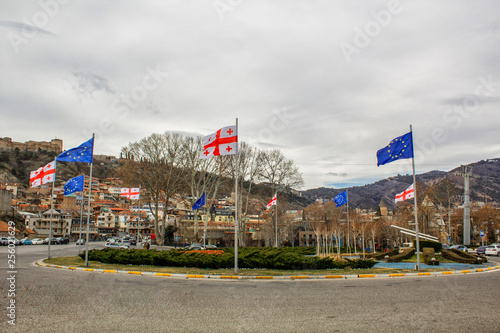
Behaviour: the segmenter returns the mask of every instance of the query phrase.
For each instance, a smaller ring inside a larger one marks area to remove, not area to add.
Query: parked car
[[[442,250],[448,250],[450,247],[448,244],[442,244]]]
[[[496,245],[490,245],[486,248],[485,253],[485,255],[493,255],[500,256],[500,245],[494,244]]]
[[[481,246],[476,249],[476,254],[480,254],[485,255],[485,251],[487,247],[488,246]]]
[[[217,246],[216,245],[208,244],[205,246],[205,249],[217,249]]]
[[[129,249],[129,246],[124,245],[115,243],[108,242],[103,246],[106,248],[124,249]]]
[[[460,251],[467,252],[468,252],[468,250],[466,246],[462,245],[454,245],[449,248],[454,249],[456,249]]]
[[[50,244],[57,244],[57,239],[55,238],[53,238],[50,240]],[[48,244],[49,242],[49,238],[47,238],[43,240],[42,244]]]
[[[70,243],[70,239],[66,237],[58,237],[60,238],[56,238],[57,244],[68,244]]]
[[[0,240],[0,245],[5,246],[9,245],[8,244],[8,240],[9,241],[7,237],[1,237]]]
[[[27,238],[24,239],[20,242],[24,245],[31,245],[33,244],[31,239]]]
[[[37,245],[41,245],[43,244],[43,240],[39,238],[36,238],[32,240],[32,244]]]
[[[85,239],[81,238],[82,239],[78,239],[76,242],[76,245],[84,245],[85,243]]]
[[[202,250],[206,248],[202,246],[204,245],[197,243],[193,243],[195,244],[191,244],[188,248],[188,250]]]

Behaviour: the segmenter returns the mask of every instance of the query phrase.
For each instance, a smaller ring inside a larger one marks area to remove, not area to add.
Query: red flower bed
[[[199,253],[210,254],[223,255],[224,253],[224,251],[222,250],[191,250],[189,251],[185,251],[185,253]]]

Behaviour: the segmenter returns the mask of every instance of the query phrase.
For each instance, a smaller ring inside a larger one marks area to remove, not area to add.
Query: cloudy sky
[[[397,174],[412,173],[408,159],[376,167],[376,152],[392,139],[409,131],[409,124],[413,125],[417,173],[433,170],[448,170],[459,165],[500,156],[500,1],[312,1],[308,0],[110,1],[42,0],[38,1],[3,1],[0,16],[0,137],[11,137],[14,141],[63,139],[65,149],[78,145],[96,133],[96,154],[118,155],[121,147],[157,132],[174,131],[190,135],[206,135],[239,119],[239,138],[256,147],[267,149],[278,148],[296,163],[304,176],[304,189],[322,186],[335,187],[362,185]]]

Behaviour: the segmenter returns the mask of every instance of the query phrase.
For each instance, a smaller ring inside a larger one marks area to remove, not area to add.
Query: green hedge
[[[436,253],[441,252],[442,246],[442,244],[438,242],[422,240],[419,240],[419,245],[420,245],[419,249],[421,250],[424,248],[434,248],[434,250]],[[416,248],[416,241],[414,238],[413,243],[413,247]]]
[[[221,254],[209,254],[198,251],[187,251],[183,249],[174,249],[167,251],[133,249],[127,250],[111,249],[107,248],[102,250],[91,250],[88,257],[89,261],[97,261],[102,263],[161,266],[172,267],[191,267],[217,269],[234,267],[234,249],[229,248],[219,249],[225,252]],[[373,267],[376,262],[370,259],[359,259],[340,262],[330,258],[320,258],[314,256],[315,248],[299,247],[293,248],[240,248],[238,254],[238,267],[252,269],[270,269],[293,270],[318,269],[365,268]],[[85,253],[81,253],[80,257],[84,258]]]
[[[413,248],[405,248],[402,252],[394,256],[391,256],[385,260],[388,262],[399,262],[405,259],[409,259],[410,258],[414,255],[415,251],[415,249]]]

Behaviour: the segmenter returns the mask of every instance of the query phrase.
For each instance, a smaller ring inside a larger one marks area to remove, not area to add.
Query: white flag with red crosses
[[[236,154],[238,149],[238,140],[237,129],[236,125],[221,128],[221,129],[216,132],[206,136],[202,138],[203,150],[200,156],[201,159],[207,159],[215,156]]]
[[[43,167],[40,168],[35,171],[30,172],[30,177],[31,187],[36,187],[47,183],[48,182],[54,182],[55,178],[56,167],[56,163],[54,160]]]
[[[127,197],[128,199],[135,200],[139,200],[140,196],[140,188],[121,188],[121,196]]]
[[[413,184],[412,184],[404,191],[400,193],[395,196],[395,202],[403,201],[409,199],[414,198],[414,191]]]

